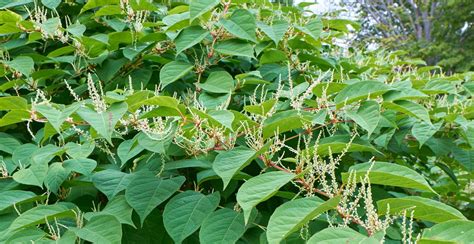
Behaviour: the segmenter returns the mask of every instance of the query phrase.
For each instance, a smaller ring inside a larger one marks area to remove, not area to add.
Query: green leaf
[[[68,155],[73,158],[87,158],[93,151],[95,147],[95,143],[93,142],[85,142],[81,144],[74,143],[72,142],[68,142],[64,147]]]
[[[19,56],[17,57],[11,61],[6,62],[7,65],[13,69],[17,71],[26,76],[30,76],[33,73],[34,69],[34,62],[32,58],[27,56]]]
[[[309,197],[289,201],[279,206],[270,217],[266,234],[267,236],[268,243],[279,243],[292,233],[298,230],[312,219],[329,210],[336,208],[340,200],[340,197],[336,197],[332,198],[326,202],[317,197]]]
[[[18,229],[45,223],[47,219],[47,221],[51,221],[55,219],[68,218],[74,219],[75,215],[72,209],[73,205],[71,204],[56,204],[52,205],[40,205],[28,210],[24,212],[13,221],[9,228],[9,229],[13,231]]]
[[[455,147],[451,149],[455,160],[459,162],[464,168],[470,172],[473,172],[474,170],[474,150],[472,149],[464,149],[457,147]]]
[[[99,212],[91,212],[85,213],[84,217],[88,220],[89,220],[93,217],[103,215],[110,215],[114,216],[118,219],[121,224],[126,224],[135,227],[134,222],[133,224],[132,217],[133,209],[127,202],[124,195],[116,195],[112,200],[108,202],[104,209]]]
[[[370,136],[376,128],[379,122],[380,118],[380,108],[379,104],[375,101],[363,101],[360,105],[357,111],[348,111],[346,114],[360,126],[364,129],[368,131],[368,136]]]
[[[470,243],[473,241],[474,231],[474,222],[465,220],[451,220],[438,224],[437,224],[430,228],[424,230],[421,238],[419,242],[421,244],[426,244],[438,242],[442,243],[446,242],[464,243]]]
[[[122,227],[120,223],[116,217],[109,215],[99,215],[91,218],[84,227],[80,228],[71,228],[72,231],[75,232],[78,237],[82,239],[93,243],[97,243],[112,244],[121,243],[122,235]]]
[[[27,100],[21,97],[17,96],[10,96],[6,97],[0,97],[0,111],[5,110],[24,110],[28,109],[28,107]]]
[[[3,132],[0,132],[0,151],[7,152],[5,153],[13,154],[14,150],[20,146],[21,144],[16,138],[12,136]]]
[[[409,168],[395,163],[381,162],[374,162],[371,168],[372,162],[366,162],[368,163],[357,164],[349,168],[348,172],[354,172],[356,182],[360,182],[370,168],[370,172],[368,176],[371,184],[377,184],[391,186],[402,187],[421,190],[424,191],[430,191],[436,193],[431,187],[422,175],[419,174],[415,171]],[[350,173],[342,173],[342,179],[344,183],[347,183],[349,179]]]
[[[193,69],[193,65],[186,63],[178,61],[172,61],[163,66],[161,70],[159,75],[162,88],[164,88],[170,84],[181,78],[191,71]]]
[[[145,149],[137,143],[136,140],[130,139],[132,140],[126,140],[122,142],[119,146],[117,150],[117,154],[120,159],[122,166],[129,160],[137,155],[142,151]]]
[[[61,125],[62,125],[64,121],[68,118],[75,112],[79,109],[80,105],[78,102],[67,107],[61,111],[49,105],[43,104],[35,105],[34,108],[36,110],[43,115],[58,133],[60,132]]]
[[[124,102],[120,103],[115,103],[110,106],[105,112],[100,113],[90,108],[86,107],[81,107],[77,112],[82,119],[89,123],[94,130],[96,130],[98,134],[105,138],[112,145],[111,138],[117,123],[122,117],[126,112],[128,108],[127,104]]]
[[[201,226],[199,234],[199,239],[201,243],[225,244],[232,243],[236,243],[245,232],[245,227],[244,218],[243,214],[227,208],[223,208],[216,211],[209,215],[204,221]]]
[[[281,187],[285,185],[292,180],[295,176],[294,174],[281,171],[275,171],[262,174],[254,177],[245,182],[239,189],[237,193],[237,201],[242,208],[244,215],[246,224],[249,219],[251,211],[256,205],[268,199],[276,193]]]
[[[191,22],[205,13],[209,11],[218,5],[220,1],[218,0],[192,0],[189,7],[190,9],[190,17]]]
[[[306,150],[312,153],[317,153],[318,155],[325,156],[331,154],[340,153],[347,148],[347,152],[366,152],[379,153],[371,144],[366,141],[357,138],[353,139],[350,144],[351,137],[347,135],[334,135],[336,136],[326,137],[319,140],[317,147],[312,147]]]
[[[72,171],[85,175],[90,175],[97,165],[97,163],[95,160],[87,158],[77,158],[73,159],[65,160],[63,163],[64,168],[68,170],[68,171]]]
[[[127,201],[140,217],[142,225],[147,216],[151,213],[153,209],[166,200],[181,187],[185,180],[184,176],[180,176],[169,179],[163,180],[157,177],[151,171],[142,171],[134,174],[126,189],[125,196]]]
[[[178,54],[187,49],[201,42],[209,33],[208,31],[199,26],[190,26],[181,31],[175,40],[176,50],[177,48],[177,54]]]
[[[275,63],[284,62],[288,60],[287,54],[284,52],[280,50],[275,49],[266,50],[260,58],[260,65]]]
[[[232,76],[227,72],[225,71],[215,71],[210,74],[205,83],[198,83],[197,86],[204,90],[211,93],[231,93],[234,87],[234,84]]]
[[[237,147],[228,151],[222,152],[216,156],[212,166],[214,171],[218,175],[222,178],[225,189],[233,177],[235,175],[252,161],[256,154],[255,150],[245,147]]]
[[[263,136],[265,139],[274,136],[277,131],[280,134],[285,132],[303,127],[304,123],[310,124],[312,114],[308,112],[299,112],[295,110],[289,110],[276,113],[269,118],[264,121],[263,130]]]
[[[320,17],[311,20],[303,26],[297,26],[297,28],[314,39],[314,40],[318,40],[319,39],[323,29],[323,24]]]
[[[350,104],[353,102],[368,98],[368,97],[372,98],[383,94],[388,91],[390,87],[383,83],[378,81],[362,81],[354,83],[349,85],[344,88],[338,93],[334,99],[335,104],[339,108],[346,104]]]
[[[41,0],[41,3],[45,6],[50,9],[56,9],[56,7],[58,7],[61,2],[61,0]]]
[[[378,211],[378,215],[385,215],[387,212],[387,205],[390,204],[390,214],[396,214],[403,213],[404,210],[407,210],[407,214],[408,216],[411,210],[415,211],[413,217],[416,219],[437,223],[440,223],[451,220],[466,220],[466,217],[456,209],[441,202],[426,198],[415,196],[408,196],[410,197],[396,198],[390,198],[377,201]]]
[[[193,191],[185,191],[173,197],[166,205],[163,214],[164,225],[167,231],[176,243],[180,243],[187,237],[196,231],[201,225],[204,220],[212,213],[219,203],[220,197],[218,192],[206,196],[201,193]]]
[[[345,243],[376,244],[380,242],[374,238],[370,238],[348,227],[329,227],[315,234],[308,240],[307,244],[336,244]]]
[[[48,163],[46,162],[35,162],[37,163],[32,163],[30,167],[23,169],[21,169],[13,174],[13,178],[16,182],[27,185],[33,185],[41,187],[43,186],[44,178],[45,180],[48,170]]]
[[[253,58],[254,56],[254,50],[251,44],[248,43],[248,42],[237,39],[229,39],[231,40],[227,40],[220,42],[216,44],[214,49],[218,52],[222,54],[234,56],[241,56]]]
[[[0,212],[14,205],[18,206],[20,204],[24,202],[26,202],[37,197],[35,193],[29,191],[15,190],[9,190],[7,191],[2,191],[2,194],[0,194]]]
[[[384,102],[383,105],[385,108],[394,110],[422,120],[427,123],[431,123],[430,118],[428,111],[424,106],[417,103],[411,102],[412,101],[400,100],[402,101],[388,102]]]
[[[262,22],[258,22],[257,24],[260,29],[272,40],[274,41],[275,45],[279,46],[277,44],[281,41],[285,34],[289,26],[287,22],[283,20],[275,20],[277,21],[273,21],[271,25],[268,25]]]
[[[119,1],[121,0],[88,0],[86,4],[82,7],[81,12],[82,13],[90,9],[91,9],[107,5],[110,5],[119,4]]]
[[[243,9],[237,9],[233,13],[229,19],[221,19],[220,22],[225,29],[230,33],[235,36],[239,38],[256,42],[256,37],[255,33],[256,27],[256,22],[255,18],[252,13],[247,10]]]
[[[68,177],[70,172],[66,169],[63,167],[62,163],[54,163],[49,166],[49,169],[46,176],[44,180],[45,185],[48,190],[54,193],[58,192],[59,188],[62,184]]]
[[[419,144],[420,149],[422,145],[430,138],[441,128],[442,124],[442,122],[433,125],[433,124],[422,121],[423,122],[418,122],[414,124],[411,131],[413,136],[417,139],[419,143]]]
[[[105,194],[110,201],[113,197],[126,188],[130,182],[131,175],[117,170],[107,169],[96,173],[92,177],[92,181],[95,187],[104,194]]]

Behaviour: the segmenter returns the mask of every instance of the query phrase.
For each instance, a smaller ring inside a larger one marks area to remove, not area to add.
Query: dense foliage
[[[30,1],[0,1],[1,64],[0,75],[0,241],[7,243],[75,243],[79,242],[108,243],[377,243],[430,243],[437,241],[468,243],[473,242],[474,217],[473,206],[474,134],[473,73],[448,76],[430,73],[433,67],[418,67],[416,62],[402,60],[396,54],[367,56],[356,50],[338,46],[346,33],[360,26],[348,20],[320,18],[304,10],[304,5],[289,7],[246,1],[197,0],[171,6],[148,0]]]

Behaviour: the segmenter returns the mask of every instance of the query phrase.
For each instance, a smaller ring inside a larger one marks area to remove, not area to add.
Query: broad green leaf
[[[421,238],[419,242],[421,244],[426,244],[439,242],[440,243],[472,243],[474,235],[474,222],[465,220],[452,220],[437,224],[430,228],[424,230]]]
[[[299,112],[295,110],[288,110],[276,113],[269,118],[264,121],[263,130],[263,137],[268,138],[274,136],[277,131],[279,135],[280,134],[295,129],[302,128],[305,123],[310,125],[312,117],[311,119],[312,114],[308,112]]]
[[[236,243],[245,232],[245,227],[244,218],[243,214],[227,208],[223,208],[215,211],[206,218],[202,224],[200,230],[199,235],[199,239],[201,243],[208,243],[221,244]]]
[[[189,7],[190,9],[190,20],[192,21],[215,7],[219,4],[219,0],[192,0]]]
[[[353,139],[350,144],[351,138],[347,135],[334,135],[336,136],[327,137],[320,139],[318,144],[306,150],[312,153],[317,153],[318,155],[325,156],[331,154],[340,153],[347,149],[347,152],[365,152],[380,153],[368,142],[358,138]]]
[[[108,5],[110,5],[119,4],[120,0],[88,0],[86,4],[82,7],[81,12],[81,13],[87,11],[87,10],[103,6]]]
[[[261,115],[265,115],[274,107],[277,102],[275,99],[271,99],[256,105],[250,105],[244,106],[243,110],[248,112],[251,113]]]
[[[209,33],[208,31],[199,26],[190,26],[181,31],[175,40],[176,50],[177,48],[177,54],[178,54],[187,49],[201,42]]]
[[[323,24],[320,17],[311,20],[303,26],[297,26],[297,28],[314,39],[314,40],[318,40],[320,37],[321,33],[323,29]]]
[[[64,147],[68,155],[73,158],[86,158],[92,153],[95,148],[95,143],[92,141],[88,141],[90,142],[85,142],[81,144],[76,143],[72,142],[68,142]]]
[[[260,203],[268,199],[274,195],[281,187],[285,185],[292,180],[295,176],[294,174],[281,171],[275,171],[262,174],[254,177],[245,182],[239,189],[237,193],[237,201],[241,207],[244,213],[245,221],[247,223],[249,219],[252,209]]]
[[[45,223],[47,221],[54,221],[54,219],[69,218],[75,219],[75,215],[72,209],[74,207],[73,204],[56,204],[52,205],[40,205],[28,210],[24,212],[18,217],[13,221],[9,228],[11,230],[16,230],[18,229]]]
[[[378,215],[385,215],[387,212],[387,205],[390,205],[389,209],[391,214],[397,214],[402,213],[406,209],[408,214],[413,210],[414,212],[413,217],[416,219],[437,223],[441,223],[450,220],[466,220],[466,217],[460,212],[456,209],[441,202],[426,198],[415,196],[408,196],[410,197],[396,198],[390,198],[377,201],[378,211]]]
[[[383,105],[385,108],[394,110],[420,119],[427,123],[431,123],[430,118],[428,111],[424,106],[414,102],[403,100],[399,101],[391,102],[384,102]]]
[[[474,170],[474,149],[464,149],[457,147],[455,147],[451,149],[454,157],[464,168],[470,172],[473,172]]]
[[[61,2],[61,0],[41,0],[41,3],[45,6],[50,9],[56,9],[56,7],[58,7]]]
[[[150,171],[142,171],[134,174],[126,189],[125,196],[127,201],[130,205],[136,211],[140,218],[142,224],[147,216],[151,213],[153,209],[166,200],[181,187],[185,180],[184,176],[180,176],[164,180],[157,177]]]
[[[13,235],[9,236],[5,243],[7,244],[18,243],[38,243],[44,240],[44,237],[48,236],[47,235],[47,233],[37,228],[26,228],[13,233],[11,234]]]
[[[217,175],[222,178],[225,189],[235,174],[236,174],[250,163],[256,155],[256,151],[252,149],[245,147],[237,147],[228,151],[222,152],[216,156],[212,166],[213,169]]]
[[[258,28],[260,28],[270,39],[274,41],[275,45],[279,45],[277,44],[281,41],[285,34],[289,26],[287,22],[283,20],[275,20],[277,21],[273,21],[271,25],[268,25],[262,22],[257,22]]]
[[[288,59],[287,54],[284,52],[280,50],[274,49],[269,49],[271,50],[266,50],[260,58],[259,62],[260,64],[261,65],[273,63],[278,63],[283,62],[285,63]]]
[[[117,154],[120,159],[122,166],[129,160],[137,155],[142,151],[145,149],[136,142],[136,140],[130,139],[131,140],[126,140],[122,142],[119,146],[117,150]]]
[[[148,99],[138,101],[129,107],[130,112],[134,112],[141,107],[145,105],[150,106],[154,106],[165,107],[174,109],[178,111],[179,101],[175,98],[167,96],[153,96],[155,97],[146,98]]]
[[[364,129],[368,131],[368,136],[370,136],[376,128],[379,122],[380,118],[380,108],[379,104],[375,101],[363,101],[360,105],[357,111],[348,111],[347,114],[352,120]]]
[[[196,231],[200,227],[202,223],[214,210],[218,206],[220,199],[219,193],[217,192],[207,196],[201,193],[193,191],[185,191],[173,197],[166,205],[163,214],[164,225],[167,231],[176,243],[180,243],[187,237]]]
[[[235,118],[234,113],[228,110],[217,110],[213,111],[209,111],[208,114],[220,124],[225,127],[231,130],[233,130],[233,126],[232,125]]]
[[[381,162],[374,162],[371,168],[372,162],[366,162],[368,163],[357,164],[349,168],[348,172],[354,172],[356,182],[360,182],[362,177],[363,179],[370,167],[370,172],[368,176],[371,184],[376,184],[408,188],[416,189],[426,191],[430,191],[436,193],[431,187],[422,175],[419,174],[415,171],[409,168],[395,163]],[[347,183],[349,179],[350,173],[342,173],[342,179],[344,183]]]
[[[2,132],[0,132],[0,151],[6,152],[7,153],[12,154],[16,148],[18,148],[21,144],[17,139],[9,134]]]
[[[252,13],[245,9],[236,9],[233,13],[229,19],[221,19],[220,22],[225,29],[230,33],[235,36],[239,38],[256,42],[256,37],[255,33],[256,27],[256,22],[255,18]]]
[[[162,21],[167,27],[166,26],[166,31],[176,31],[184,28],[190,25],[190,16],[189,12],[184,12],[184,13],[168,15],[163,18]]]
[[[218,52],[222,54],[234,56],[241,56],[253,58],[254,56],[254,51],[253,46],[249,43],[248,42],[237,39],[231,39],[229,40],[221,41],[216,44],[214,49]]]
[[[44,180],[44,184],[48,190],[54,193],[57,193],[60,187],[64,181],[68,178],[70,171],[64,168],[62,164],[63,163],[54,163],[49,166],[49,167],[48,171]]]
[[[165,170],[170,170],[186,168],[203,168],[208,169],[212,167],[212,162],[209,161],[205,159],[196,158],[192,158],[190,159],[185,159],[176,161],[168,162],[165,165]]]
[[[6,62],[7,65],[14,70],[15,70],[26,76],[29,76],[34,70],[34,62],[32,58],[27,56],[19,56],[14,59],[10,61]]]
[[[35,105],[34,108],[36,110],[43,115],[58,133],[60,132],[61,125],[62,125],[64,121],[68,118],[75,112],[79,109],[80,105],[79,103],[75,103],[70,106],[67,107],[61,111],[51,106],[44,104]]]
[[[121,243],[122,235],[122,228],[121,224],[115,216],[109,215],[101,215],[93,217],[86,223],[84,227],[80,228],[70,228],[78,237],[82,239],[93,243],[97,243],[112,244]]]
[[[327,211],[336,207],[340,201],[340,197],[336,197],[332,198],[326,202],[317,197],[308,197],[289,201],[276,208],[270,218],[266,234],[269,243],[279,243],[292,233],[300,229],[304,225],[314,218]]]
[[[77,112],[81,118],[90,124],[93,129],[97,131],[97,133],[103,137],[112,145],[111,138],[117,123],[122,117],[126,112],[128,107],[126,103],[122,102],[123,103],[115,103],[110,106],[105,112],[100,113],[88,107],[84,107],[80,108]]]
[[[97,163],[95,160],[87,158],[77,158],[73,159],[65,160],[63,163],[64,168],[70,171],[72,171],[85,175],[90,175],[97,165]]]
[[[355,243],[362,244],[376,244],[380,242],[374,238],[370,238],[348,227],[329,227],[322,230],[313,235],[307,242],[309,244],[337,244],[344,243],[357,244]]]
[[[211,93],[231,93],[234,87],[234,84],[232,76],[227,72],[225,71],[214,71],[216,72],[212,72],[204,83],[198,83],[197,86],[204,90]]]
[[[30,119],[30,112],[26,110],[12,110],[5,114],[0,120],[0,127],[4,127],[5,126],[14,124],[21,123],[29,119]]]
[[[115,195],[116,195],[127,187],[130,182],[131,175],[117,170],[109,169],[105,169],[107,170],[100,171],[96,173],[92,176],[92,181],[95,187],[104,194],[106,195],[109,200],[113,199]]]
[[[26,110],[28,107],[27,100],[21,97],[17,96],[9,96],[7,97],[0,97],[0,111],[5,110]]]
[[[33,185],[41,187],[43,186],[44,178],[45,180],[48,170],[48,163],[46,162],[38,162],[36,163],[32,163],[30,167],[22,169],[21,169],[13,174],[13,178],[16,182],[27,185]]]
[[[133,208],[127,203],[124,195],[116,195],[112,200],[108,202],[104,209],[99,212],[91,212],[85,213],[84,217],[88,220],[95,216],[104,215],[110,215],[114,216],[118,219],[121,224],[127,224],[131,226],[135,227],[134,222],[133,224],[132,218]]]
[[[161,68],[160,73],[159,75],[162,88],[164,88],[170,84],[181,78],[191,71],[193,69],[193,65],[186,63],[178,61],[173,61],[168,63]]]
[[[322,82],[314,87],[312,91],[315,95],[319,97],[323,97],[323,95],[328,96],[340,91],[348,85],[343,83],[329,82]]]
[[[6,191],[2,191],[2,194],[0,194],[0,212],[14,205],[17,205],[28,201],[28,200],[36,198],[36,194],[32,192],[28,191],[16,190],[10,190]]]
[[[172,126],[168,129],[168,133],[165,133],[157,135],[149,135],[143,132],[137,134],[136,138],[140,146],[147,150],[155,153],[166,154],[167,150],[171,144],[174,134],[175,128],[176,127]]]
[[[413,136],[417,139],[419,143],[419,144],[420,149],[422,145],[430,138],[441,128],[442,124],[442,122],[435,124],[427,123],[423,121],[421,122],[414,123],[414,124],[411,131]]]
[[[350,104],[356,101],[368,98],[372,98],[381,95],[386,92],[391,88],[384,83],[377,81],[361,81],[359,82],[353,83],[349,85],[344,88],[338,93],[334,99],[337,107],[341,107],[345,104]]]

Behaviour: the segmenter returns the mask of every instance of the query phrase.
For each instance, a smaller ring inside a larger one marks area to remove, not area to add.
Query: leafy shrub
[[[472,73],[448,76],[432,73],[433,67],[416,67],[417,61],[400,60],[395,54],[367,54],[340,46],[338,39],[359,26],[356,22],[321,18],[305,11],[304,6],[286,7],[245,1],[221,2],[214,0],[195,0],[188,4],[175,4],[171,7],[152,1],[101,0],[75,1],[42,0],[36,3],[27,1],[1,2],[2,62],[0,88],[0,157],[2,176],[0,180],[0,241],[8,243],[38,242],[151,243],[185,242],[190,243],[278,243],[283,241],[291,243],[414,242],[448,241],[473,242],[472,177],[474,154],[474,114]]]

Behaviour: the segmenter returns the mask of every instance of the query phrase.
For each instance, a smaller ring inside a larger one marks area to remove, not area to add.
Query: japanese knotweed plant
[[[420,60],[404,60],[398,53],[368,52],[347,47],[350,43],[346,35],[359,29],[358,22],[315,15],[304,8],[308,5],[284,6],[263,1],[235,0],[231,1],[199,0],[172,3],[147,0],[25,0],[21,1],[0,1],[0,214],[0,243],[354,243],[469,243],[474,241],[473,203],[474,135],[473,73],[445,75],[440,67],[425,66]]]

